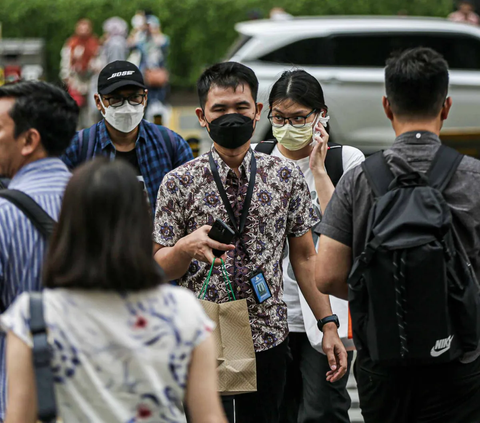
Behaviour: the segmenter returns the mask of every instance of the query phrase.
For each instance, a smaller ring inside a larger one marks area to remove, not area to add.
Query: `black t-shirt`
[[[134,168],[137,175],[137,176],[141,176],[141,174],[139,166],[135,148],[131,150],[126,152],[124,152],[116,150],[116,156],[117,160],[119,158],[124,160],[131,164]]]

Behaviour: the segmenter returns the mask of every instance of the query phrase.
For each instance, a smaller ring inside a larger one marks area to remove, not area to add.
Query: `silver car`
[[[324,90],[326,102],[329,108],[331,133],[333,140],[358,147],[367,154],[389,147],[395,138],[392,128],[382,109],[381,98],[384,94],[384,68],[386,60],[393,52],[419,46],[430,47],[441,53],[450,65],[450,94],[453,99],[453,106],[443,132],[446,137],[476,136],[480,134],[480,28],[436,18],[388,17],[309,17],[280,21],[264,20],[239,23],[235,27],[240,36],[229,55],[229,60],[241,62],[254,70],[260,82],[259,100],[267,105],[255,134],[254,143],[271,137],[270,125],[267,119],[268,109],[268,95],[271,87],[283,71],[297,67],[304,69],[319,80]]]

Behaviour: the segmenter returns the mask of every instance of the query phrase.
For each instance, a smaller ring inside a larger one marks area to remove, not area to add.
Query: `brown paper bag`
[[[256,361],[246,299],[219,304],[203,300],[199,300],[207,314],[217,325],[213,333],[216,346],[219,395],[233,395],[256,392]]]

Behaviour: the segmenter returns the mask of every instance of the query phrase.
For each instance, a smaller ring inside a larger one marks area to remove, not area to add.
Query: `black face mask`
[[[230,149],[235,149],[242,146],[250,140],[254,131],[253,120],[250,118],[241,114],[234,113],[232,114],[227,114],[223,115],[209,123],[209,134],[213,141],[225,148]]]

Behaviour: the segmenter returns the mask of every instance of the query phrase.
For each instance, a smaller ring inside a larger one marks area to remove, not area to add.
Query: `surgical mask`
[[[122,106],[115,108],[111,106],[107,108],[104,104],[100,96],[100,101],[105,111],[102,114],[107,122],[114,128],[123,133],[128,133],[134,130],[140,123],[143,118],[145,106],[143,104],[135,106],[131,105],[126,99]]]
[[[225,148],[230,149],[235,149],[240,147],[249,141],[253,135],[254,129],[253,120],[250,118],[241,114],[235,113],[223,115],[209,123],[209,134],[213,141]]]
[[[289,124],[286,124],[281,127],[272,127],[273,134],[277,141],[287,149],[291,151],[296,151],[301,149],[312,143],[313,132],[316,125],[319,121],[325,127],[331,117],[324,117],[320,116],[314,121],[306,124],[302,127],[295,127]]]

